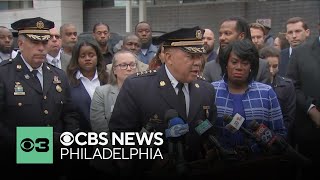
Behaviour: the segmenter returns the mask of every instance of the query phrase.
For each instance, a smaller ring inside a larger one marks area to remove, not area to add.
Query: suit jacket
[[[90,118],[90,111],[91,99],[81,80],[80,81],[79,85],[71,88],[71,93],[72,101],[74,105],[76,110],[80,115],[80,129],[86,131],[91,131]]]
[[[289,62],[289,57],[290,59],[289,52],[290,54],[289,49],[290,48],[286,48],[286,49],[281,50],[280,57],[279,66],[279,70],[278,74],[281,76],[285,76],[286,75]]]
[[[97,87],[94,93],[91,104],[90,111],[90,121],[92,129],[92,131],[99,133],[102,132],[107,132],[109,135],[109,124],[111,116],[117,97],[119,93],[119,88],[115,85],[106,84],[106,85],[101,86]],[[91,165],[97,169],[110,174],[115,173],[115,168],[111,160],[107,160],[96,158],[91,161]],[[103,148],[112,148],[111,142],[105,146],[95,146],[98,148],[103,152]]]
[[[70,63],[71,57],[70,55],[63,53],[62,52],[60,57],[61,65],[61,69],[65,72],[66,72],[68,64]]]
[[[287,129],[291,127],[293,122],[295,118],[296,104],[296,98],[295,89],[293,83],[290,79],[282,77],[278,75],[276,75],[273,81],[272,86],[274,90],[276,93],[279,103],[280,104],[283,116],[283,120]]]
[[[221,73],[222,73],[220,65],[217,61],[213,60],[205,64],[203,75],[207,81],[211,83],[212,82],[217,81],[222,79],[222,77]],[[256,81],[267,84],[269,81],[270,77],[269,66],[267,61],[262,59],[259,59],[259,67],[258,72],[256,77]]]
[[[98,133],[103,132],[109,132],[109,123],[111,116],[117,97],[119,93],[119,88],[115,85],[106,84],[106,85],[101,86],[97,87],[93,96],[90,109],[90,120],[92,128],[92,130]]]
[[[115,104],[109,125],[110,131],[118,132],[121,131],[134,131],[139,132],[144,125],[148,122],[152,122],[156,131],[164,133],[165,129],[168,128],[168,124],[164,120],[165,113],[170,109],[175,109],[181,115],[183,111],[178,104],[178,97],[168,77],[165,69],[165,65],[162,65],[159,70],[149,71],[142,73],[136,73],[139,75],[130,75],[125,81],[120,91]],[[198,157],[202,145],[200,137],[196,133],[194,129],[196,125],[196,120],[203,120],[207,119],[211,121],[215,120],[217,115],[215,103],[215,90],[211,84],[201,79],[199,79],[189,83],[190,103],[189,114],[187,118],[185,115],[180,116],[189,124],[189,133],[186,134],[186,159],[194,159]],[[167,139],[163,136],[164,143],[160,148],[163,154],[167,152]],[[205,110],[207,107],[208,111]]]
[[[293,124],[293,131],[296,143],[299,144],[299,148],[301,152],[310,157],[314,160],[317,159],[317,162],[320,162],[320,158],[319,154],[320,148],[320,129],[316,127],[315,123],[310,119],[307,113],[309,108],[311,104],[317,104],[320,100],[320,70],[320,49],[319,36],[314,41],[303,44],[298,47],[293,49],[290,60],[288,68],[287,77],[293,80],[295,87],[296,91],[297,105],[296,114],[296,118]]]

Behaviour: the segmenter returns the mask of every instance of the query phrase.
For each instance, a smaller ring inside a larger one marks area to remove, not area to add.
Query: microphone
[[[153,124],[150,120],[145,124],[144,128],[143,126],[139,133],[140,137],[144,136],[143,135],[143,134],[147,134],[148,137],[150,137],[150,133],[155,131],[155,127],[154,129]],[[153,135],[150,145],[146,145],[144,146],[153,147],[154,143],[152,143],[156,140],[155,139]]]
[[[234,126],[234,122],[233,124],[232,122],[234,118],[230,115],[224,115],[223,118],[223,120],[227,123],[229,124],[225,127],[229,130],[235,128],[233,129],[237,129],[239,130],[249,137],[257,141],[258,141],[255,135],[247,129],[242,126],[241,126],[243,122],[242,122],[240,126]],[[242,120],[242,118],[245,119],[242,116],[237,113],[237,114],[234,116],[239,115]],[[231,130],[232,133],[236,132],[233,130]],[[235,124],[237,124],[236,122]],[[259,141],[258,143],[260,143]]]
[[[175,159],[176,169],[178,175],[183,176],[188,172],[188,170],[184,156],[184,144],[183,140],[184,136],[189,130],[188,124],[185,124],[185,123],[178,115],[177,111],[173,109],[169,109],[165,114],[165,121],[168,122],[168,129],[165,130],[166,137],[168,138],[168,149],[170,158]]]
[[[203,136],[207,138],[208,138],[209,142],[216,147],[223,157],[229,157],[237,155],[237,154],[235,151],[227,150],[222,147],[220,143],[211,133],[213,130],[213,126],[208,119],[204,120],[198,120],[196,121],[196,125],[195,130],[199,136]]]
[[[285,154],[289,156],[291,158],[305,165],[311,164],[311,160],[304,156],[298,152],[281,137],[276,135],[276,134],[265,125],[262,123],[260,124],[254,120],[247,126],[252,129],[257,138],[261,141],[263,145],[272,151],[285,152]]]

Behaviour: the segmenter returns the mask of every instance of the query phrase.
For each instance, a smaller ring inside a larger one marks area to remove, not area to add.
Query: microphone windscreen
[[[166,111],[164,118],[165,122],[167,122],[172,119],[176,117],[178,117],[178,112],[174,109],[170,109]]]
[[[177,117],[174,117],[176,118],[172,118],[170,121],[169,119],[168,126],[169,128],[175,125],[180,124],[185,124],[183,120],[181,118]]]

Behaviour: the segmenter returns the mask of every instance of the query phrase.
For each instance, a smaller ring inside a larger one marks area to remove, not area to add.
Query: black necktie
[[[179,106],[181,106],[182,113],[185,113],[182,116],[184,115],[184,117],[187,117],[186,108],[186,104],[185,97],[184,93],[182,89],[184,85],[183,83],[178,83],[176,87],[178,88],[178,96],[177,94],[178,98]]]
[[[36,83],[38,87],[38,88],[42,90],[42,88],[39,78],[37,76],[38,70],[33,70],[32,73],[35,78]]]

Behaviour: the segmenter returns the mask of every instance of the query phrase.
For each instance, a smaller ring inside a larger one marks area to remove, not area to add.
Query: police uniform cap
[[[41,18],[42,17],[34,17],[36,18],[31,18],[21,19],[11,24],[12,29],[17,30],[19,35],[21,34],[28,38],[32,40],[41,41],[48,41],[50,38],[50,32],[49,30],[55,26],[53,22],[49,20]]]
[[[178,47],[185,51],[185,52],[192,53],[196,53],[201,54],[206,53],[202,39],[204,33],[204,29],[202,29],[198,26],[191,28],[182,28],[162,35],[155,40],[155,44],[163,44],[163,47]]]

